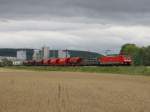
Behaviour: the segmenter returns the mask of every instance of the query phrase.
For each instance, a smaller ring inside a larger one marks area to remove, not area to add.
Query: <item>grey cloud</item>
[[[28,30],[33,31],[31,30],[38,31],[64,31],[81,30],[87,28],[91,28],[89,29],[96,28],[105,28],[110,27],[110,25],[96,24],[94,23],[90,24],[76,22],[75,23],[73,22],[67,22],[57,21],[35,20],[20,20],[22,21],[14,20],[8,20],[6,21],[0,21],[0,31],[6,32],[11,31],[30,31]]]
[[[43,11],[47,12],[54,11],[62,11],[68,9],[80,9],[84,10],[84,9],[88,11],[88,10],[92,10],[100,12],[111,12],[115,11],[120,12],[145,12],[150,11],[150,6],[149,8],[150,2],[149,0],[110,0],[112,1],[108,0],[2,0],[0,1],[1,7],[2,7],[8,10],[13,9],[21,9],[15,11],[26,11],[30,10],[31,12],[34,11]],[[80,13],[78,12],[73,12],[76,13]],[[5,7],[8,6],[10,7]]]
[[[62,49],[67,49],[65,48],[72,49],[89,50],[93,51],[102,52],[102,50],[107,49],[117,50],[120,49],[121,45],[125,44],[126,43],[133,43],[137,44],[141,46],[145,46],[149,45],[150,41],[150,39],[149,34],[150,30],[149,26],[123,26],[113,25],[91,24],[81,24],[57,22],[40,21],[13,21],[9,22],[5,22],[3,26],[4,29],[5,27],[5,31],[1,29],[0,30],[0,47],[30,47],[39,48],[44,45],[50,46],[51,48]],[[35,25],[39,23],[39,27]],[[2,26],[2,23],[0,23],[0,26]]]
[[[107,22],[105,23],[114,21],[115,23],[120,22],[120,23],[132,21],[129,23],[147,23],[150,18],[150,9],[149,4],[150,6],[150,1],[148,0],[0,0],[0,18],[22,18],[20,19],[29,18],[41,18],[43,19],[48,18],[52,18],[54,17],[62,19],[64,17],[83,17],[95,19],[93,21],[96,19],[104,20]],[[99,22],[98,20],[96,21]]]

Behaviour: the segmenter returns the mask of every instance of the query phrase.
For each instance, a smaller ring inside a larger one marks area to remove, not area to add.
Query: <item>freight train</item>
[[[34,60],[24,61],[23,64],[27,66],[100,66],[115,65],[131,65],[132,63],[132,59],[128,56],[122,55],[119,55],[115,56],[103,56],[99,58],[85,58],[77,57],[73,57],[67,58],[69,57],[63,58],[52,58],[40,60]]]

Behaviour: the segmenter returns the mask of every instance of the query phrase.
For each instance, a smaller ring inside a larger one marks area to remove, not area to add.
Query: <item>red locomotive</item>
[[[101,65],[131,65],[132,63],[132,61],[130,57],[122,55],[118,55],[116,56],[104,56],[98,59],[98,61],[99,61]]]

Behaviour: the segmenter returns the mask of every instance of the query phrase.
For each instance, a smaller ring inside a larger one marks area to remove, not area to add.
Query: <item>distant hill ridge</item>
[[[25,50],[27,53],[27,59],[32,59],[33,53],[34,53],[34,49],[24,48],[0,48],[0,56],[6,56],[10,57],[8,56],[12,57],[16,57],[17,55],[17,51],[20,50]]]

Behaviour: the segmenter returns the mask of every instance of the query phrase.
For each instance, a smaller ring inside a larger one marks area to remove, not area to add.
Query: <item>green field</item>
[[[136,75],[148,75],[149,77],[150,73],[150,67],[142,66],[134,66],[126,67],[128,66],[123,66],[117,67],[119,66],[103,67],[90,66],[74,67],[60,67],[44,66],[13,66],[11,67],[4,67],[7,68],[12,69],[27,70],[42,71],[62,71],[77,72],[83,72],[98,73],[108,73],[121,74]]]

